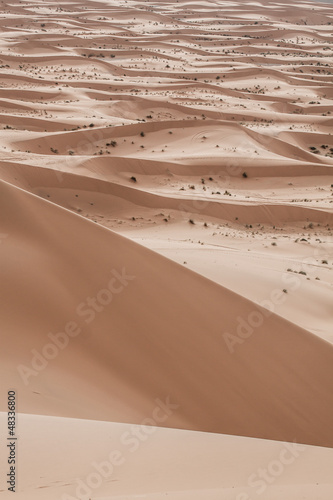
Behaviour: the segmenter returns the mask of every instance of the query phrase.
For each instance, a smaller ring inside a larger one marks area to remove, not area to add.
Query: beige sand
[[[215,1],[74,1],[57,3],[19,0],[0,4],[1,47],[0,104],[0,227],[2,334],[0,411],[6,412],[6,390],[16,388],[18,399],[19,468],[16,497],[27,499],[80,498],[75,482],[95,471],[91,462],[101,462],[121,439],[125,462],[81,499],[142,498],[266,500],[332,499],[332,477],[333,417],[332,244],[333,240],[332,41],[333,5],[321,3]],[[261,489],[257,482],[260,468],[269,468]],[[0,497],[11,498],[2,478]],[[2,438],[6,439],[5,412],[1,416]]]
[[[174,500],[248,500],[252,499],[277,500],[283,498],[291,498],[295,500],[331,499],[333,490],[331,482],[333,453],[332,449],[217,434],[103,422],[99,422],[32,415],[20,415],[20,459],[25,465],[20,472],[22,493],[14,495],[20,500],[62,499],[71,500],[84,495],[88,498],[105,500],[113,499],[122,500],[142,498],[150,500],[170,498]],[[5,422],[5,415],[0,414],[1,425]]]

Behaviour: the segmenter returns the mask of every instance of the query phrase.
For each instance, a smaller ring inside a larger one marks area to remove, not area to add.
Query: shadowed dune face
[[[247,300],[128,240],[8,184],[1,183],[1,197],[4,233],[8,235],[2,249],[8,265],[1,280],[8,294],[3,298],[5,334],[3,367],[19,391],[22,411],[140,423],[145,416],[151,414],[161,393],[169,416],[164,426],[300,442],[325,446],[333,444],[331,432],[333,347],[320,339]],[[7,363],[15,347],[16,365]],[[21,331],[21,342],[17,345],[16,334]],[[15,317],[17,308],[21,315]]]
[[[321,499],[333,498],[328,465],[332,452],[311,447],[333,447],[333,337],[332,328],[333,126],[333,5],[316,2],[218,0],[12,1],[0,3],[0,230],[2,333],[0,385],[3,394],[12,386],[17,390],[24,438],[23,457],[32,451],[32,433],[40,427],[36,449],[42,453],[22,474],[21,498],[60,499],[60,492],[75,492],[74,477],[86,471],[85,452],[101,461],[100,449],[107,450],[106,434],[113,441],[131,430],[155,432],[157,437],[141,448],[135,475],[130,460],[116,478],[105,481],[96,498],[131,498],[143,495],[155,500],[173,489],[172,500],[240,500]],[[282,444],[271,440],[308,444],[302,459],[261,496],[254,495],[247,481],[272,452],[280,454]],[[48,427],[58,431],[62,450],[69,434],[74,436],[69,448],[72,466],[44,472],[45,446],[57,448],[58,433],[42,441]],[[229,457],[219,471],[222,445]],[[0,398],[0,410],[6,411],[5,401]],[[148,476],[154,467],[163,473]],[[241,469],[234,470],[241,454]]]

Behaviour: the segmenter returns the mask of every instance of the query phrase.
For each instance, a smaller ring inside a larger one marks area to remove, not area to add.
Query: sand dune
[[[241,202],[227,201],[223,202],[215,200],[207,201],[205,199],[195,198],[188,199],[184,196],[170,196],[167,192],[164,196],[153,193],[151,187],[149,190],[137,189],[131,185],[122,185],[118,182],[106,181],[103,178],[105,174],[94,173],[95,179],[90,176],[69,174],[62,170],[60,176],[54,175],[54,171],[43,168],[34,168],[30,170],[25,166],[14,169],[24,180],[21,186],[45,198],[50,198],[54,202],[74,211],[82,211],[81,207],[88,208],[80,203],[87,198],[93,199],[98,194],[110,196],[104,207],[105,215],[112,206],[112,213],[114,217],[124,217],[127,211],[127,217],[133,212],[133,206],[144,207],[151,209],[171,210],[180,212],[179,217],[185,212],[189,215],[198,214],[202,217],[209,216],[221,221],[229,221],[236,224],[257,223],[268,223],[272,225],[297,221],[317,223],[321,225],[333,223],[333,214],[323,209],[309,208],[305,206],[285,205],[270,203],[248,203],[245,199]],[[124,214],[126,203],[128,207]],[[61,181],[61,186],[59,189],[59,181]],[[97,178],[102,175],[102,179]]]
[[[232,498],[261,498],[265,500],[277,500],[282,496],[296,499],[311,500],[316,496],[324,500],[330,500],[332,494],[331,475],[332,449],[222,435],[130,425],[30,415],[21,415],[21,459],[28,464],[22,472],[21,485],[23,493],[17,492],[16,496],[19,500],[48,499],[53,500],[78,498],[77,493],[90,494],[92,498],[115,498],[119,500],[141,496],[150,500],[168,497],[174,500],[204,499],[217,500]],[[49,450],[55,448],[66,457],[67,467],[63,467],[55,454],[50,454]],[[265,483],[259,471],[266,471],[270,483]],[[89,487],[91,477],[95,474],[95,482]],[[0,414],[1,422],[5,422],[5,414]],[[284,473],[274,476],[279,469]],[[302,484],[306,474],[306,485]],[[36,452],[31,455],[31,447]],[[101,483],[99,488],[93,487]]]
[[[175,415],[170,417],[170,426],[272,439],[279,439],[331,447],[333,440],[330,431],[331,412],[330,373],[332,369],[333,347],[308,333],[270,313],[266,319],[254,304],[162,257],[39,198],[2,182],[2,211],[5,215],[3,229],[9,236],[3,249],[8,263],[2,281],[6,289],[4,320],[6,327],[4,353],[5,361],[15,346],[17,366],[2,365],[20,391],[21,411],[139,423],[150,410],[159,391],[181,404]],[[19,366],[31,367],[33,349],[40,353],[49,339],[48,332],[58,332],[69,322],[75,322],[78,316],[81,333],[66,349],[48,363],[47,370],[32,374]],[[225,333],[232,334],[239,328],[236,318],[240,310],[243,318],[260,314],[259,325],[250,335],[244,330],[249,339],[239,338],[237,344],[225,340]],[[105,289],[114,269],[129,276],[114,293],[114,302],[107,308],[113,294]],[[100,292],[99,315],[85,303],[87,297],[98,297]],[[62,302],[66,296],[65,307],[53,301],[56,290]],[[14,333],[21,330],[22,343],[17,346]],[[18,306],[25,321],[12,317]],[[14,250],[26,246],[26,253],[20,258]],[[193,387],[191,373],[197,373],[198,383]],[[91,270],[85,268],[85,262],[95,262]],[[200,308],[193,310],[193,304],[200,304]],[[74,391],[76,396],[74,405],[71,395]],[[323,400],[329,403],[324,411]]]
[[[216,0],[139,1],[135,0],[50,2],[22,1],[0,3],[0,228],[2,331],[1,394],[15,387],[18,400],[18,469],[16,497],[21,499],[70,500],[157,498],[228,500],[328,500],[332,498],[333,338],[332,328],[333,126],[332,43],[333,7],[332,3]],[[110,473],[95,469],[118,448],[125,460]],[[7,413],[0,413],[1,431],[5,442]],[[0,498],[12,496],[4,480],[0,485]],[[7,448],[1,447],[1,464],[7,463]],[[7,412],[6,397],[0,399],[0,411]]]

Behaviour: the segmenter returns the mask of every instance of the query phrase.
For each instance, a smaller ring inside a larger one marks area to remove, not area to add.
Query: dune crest
[[[0,301],[1,305],[0,424],[4,446],[0,446],[1,463],[6,466],[0,486],[0,498],[12,497],[13,490],[19,500],[133,500],[139,498],[188,500],[332,500],[333,343],[332,316],[333,284],[333,143],[332,138],[333,4],[319,1],[171,0],[74,0],[68,1],[12,0],[0,3]],[[16,428],[9,412],[16,411]],[[8,468],[14,455],[15,469]]]
[[[330,421],[332,409],[331,378],[333,367],[333,347],[316,337],[275,315],[260,309],[253,303],[206,279],[120,236],[35,196],[2,182],[1,187],[1,211],[4,215],[4,231],[9,235],[3,248],[8,265],[2,280],[8,295],[2,300],[5,305],[5,360],[15,346],[16,366],[4,364],[20,389],[21,409],[26,412],[123,421],[136,423],[151,411],[156,398],[170,400],[177,410],[170,415],[167,425],[198,430],[293,441],[324,446],[332,446]],[[69,332],[74,333],[66,349],[44,347],[50,343],[55,344],[53,335],[63,331],[70,322]],[[39,371],[43,351],[48,365]],[[109,284],[111,277],[120,275],[119,282]],[[14,313],[18,309],[23,315],[15,318]],[[15,336],[19,334],[22,341],[19,346]],[[252,315],[256,328],[250,326]]]

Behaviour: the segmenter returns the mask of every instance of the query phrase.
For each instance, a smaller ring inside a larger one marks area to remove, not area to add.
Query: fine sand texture
[[[0,2],[0,298],[1,309],[0,418],[0,499],[37,500],[162,500],[331,500],[333,496],[333,92],[333,4],[303,1],[183,0],[76,0],[64,1],[12,0]],[[16,433],[17,437],[16,494],[8,490],[7,392],[15,389],[17,400]]]

